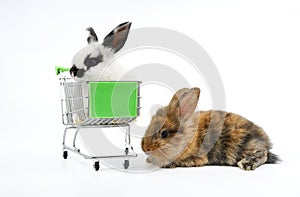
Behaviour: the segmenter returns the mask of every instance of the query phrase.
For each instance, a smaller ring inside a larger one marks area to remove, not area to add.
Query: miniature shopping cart
[[[129,166],[129,158],[137,156],[130,143],[130,127],[129,123],[139,116],[140,102],[139,103],[140,97],[139,92],[140,82],[138,81],[107,81],[85,82],[87,81],[76,82],[67,74],[69,69],[61,67],[56,67],[56,74],[59,76],[61,91],[62,122],[66,127],[63,136],[63,158],[67,160],[68,154],[68,150],[85,158],[94,160],[94,168],[97,172],[100,167],[99,160],[106,158],[125,158],[123,165],[126,170]],[[124,154],[118,155],[92,156],[81,152],[76,146],[77,135],[81,129],[98,128],[112,128],[115,127],[125,127],[125,137]],[[75,130],[73,137],[73,146],[66,146],[66,135],[69,130]]]

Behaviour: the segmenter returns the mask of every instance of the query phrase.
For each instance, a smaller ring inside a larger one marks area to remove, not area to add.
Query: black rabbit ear
[[[106,47],[114,49],[114,51],[115,53],[119,51],[124,45],[127,39],[129,32],[129,30],[131,26],[131,22],[126,22],[119,25],[115,28],[104,38],[103,45]]]
[[[90,44],[94,42],[98,42],[98,38],[93,28],[91,27],[89,27],[85,30],[88,32],[88,36],[87,40],[88,44]]]
[[[200,93],[200,89],[198,88],[191,88],[193,89],[184,88],[182,89],[178,90],[174,95],[169,104],[167,112],[169,117],[170,116],[171,116],[183,122],[190,118],[194,112],[198,102]]]

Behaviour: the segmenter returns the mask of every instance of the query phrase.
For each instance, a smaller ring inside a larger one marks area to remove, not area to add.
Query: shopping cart
[[[87,82],[83,81],[79,82],[75,82],[70,76],[67,68],[60,67],[56,67],[56,73],[59,77],[61,93],[62,122],[67,127],[64,129],[63,140],[63,158],[67,160],[68,154],[68,150],[79,155],[86,159],[90,159],[94,160],[93,166],[96,171],[98,171],[100,167],[99,159],[110,158],[125,158],[123,166],[126,170],[129,166],[129,158],[137,156],[130,143],[130,127],[129,123],[139,116],[140,102],[140,91],[139,87],[141,82],[137,81],[105,81]],[[115,127],[121,127],[125,128],[125,137],[124,154],[120,155],[90,156],[92,155],[82,153],[76,146],[76,141],[78,133],[82,129],[107,128],[112,128]],[[69,130],[73,130],[73,145],[71,146],[66,145],[66,135]]]

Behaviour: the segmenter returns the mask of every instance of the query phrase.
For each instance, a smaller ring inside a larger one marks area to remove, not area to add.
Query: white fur
[[[79,69],[83,69],[87,70],[85,73],[83,78],[79,78],[75,77],[75,80],[78,81],[84,80],[87,81],[101,81],[120,80],[125,73],[121,66],[116,63],[112,61],[114,56],[114,52],[112,49],[105,47],[101,44],[100,44],[96,42],[88,45],[80,50],[74,57],[72,61],[72,65],[77,65],[75,66]],[[95,57],[102,53],[103,57],[103,62],[99,63],[97,66],[91,67],[88,71],[87,68],[84,64],[84,60],[88,54],[91,54],[91,57]]]

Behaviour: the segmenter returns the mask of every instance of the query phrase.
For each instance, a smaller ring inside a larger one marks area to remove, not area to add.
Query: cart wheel
[[[125,153],[127,156],[129,152],[129,148],[125,148]]]
[[[124,167],[124,169],[128,169],[129,165],[129,160],[125,160],[123,165]]]
[[[95,171],[98,171],[100,168],[99,160],[98,162],[97,160],[94,164],[94,167]]]
[[[65,151],[63,153],[63,158],[66,159],[67,159],[68,155],[68,153],[69,152]]]

